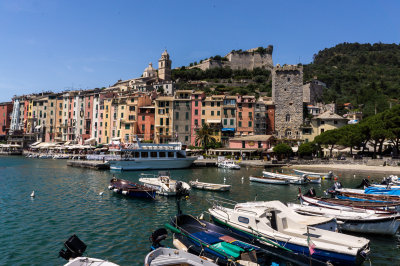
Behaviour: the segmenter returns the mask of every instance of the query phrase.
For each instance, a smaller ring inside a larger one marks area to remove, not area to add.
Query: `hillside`
[[[380,112],[388,108],[390,99],[400,99],[400,46],[396,44],[387,44],[377,43],[373,44],[343,43],[335,46],[318,52],[314,57],[313,63],[304,66],[304,82],[311,80],[315,76],[320,80],[326,83],[329,89],[324,94],[324,102],[335,102],[339,104],[350,102],[352,103],[367,115],[372,115],[375,111]]]

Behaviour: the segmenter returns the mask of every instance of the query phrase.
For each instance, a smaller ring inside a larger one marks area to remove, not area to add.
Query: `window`
[[[195,109],[195,115],[198,115],[198,111],[199,110]]]
[[[189,126],[187,125],[185,125],[185,131],[188,132],[189,130]]]
[[[290,115],[288,113],[286,116],[286,122],[290,122]]]
[[[160,125],[163,125],[163,118],[160,118]]]
[[[217,116],[220,116],[220,111],[217,111]]]
[[[242,127],[242,121],[239,121],[238,124],[239,127]]]
[[[288,76],[287,81],[290,82],[290,77],[289,78]]]
[[[235,110],[233,109],[231,109],[231,115],[235,115]]]
[[[154,125],[151,125],[150,129],[153,130],[154,130]]]
[[[230,124],[231,126],[234,125],[234,119],[230,119]]]
[[[195,105],[197,108],[198,105],[198,101],[195,101]],[[197,96],[197,95],[196,94],[196,96]]]
[[[215,103],[213,102],[211,102],[211,107],[214,107]]]
[[[325,124],[325,121],[321,121],[321,125]]]
[[[224,125],[227,125],[227,119],[224,119]]]
[[[248,123],[248,127],[252,127],[252,121],[249,121]]]
[[[190,119],[189,118],[189,112],[186,112],[185,117],[186,120]]]
[[[241,119],[242,116],[242,112],[239,112],[238,115]]]
[[[220,102],[217,102],[217,106],[219,107],[220,106]]]
[[[290,131],[286,131],[286,137],[290,137],[292,134],[292,132]]]
[[[211,116],[214,116],[214,111],[211,111]]]
[[[334,120],[334,124],[338,124],[338,121],[336,120]]]
[[[169,123],[169,118],[166,118],[166,124],[168,127]]]
[[[179,117],[179,112],[176,112],[175,115],[175,117],[178,121]]]
[[[321,134],[324,133],[324,129],[321,129]]]
[[[249,118],[252,118],[252,112],[249,112]]]
[[[202,115],[205,115],[205,110],[202,110]]]
[[[144,133],[145,129],[145,125],[142,125],[142,130]]]
[[[224,109],[224,115],[227,115],[227,109]]]
[[[124,113],[121,113],[121,118],[125,117],[124,116]]]
[[[130,129],[130,124],[125,124],[125,129],[128,130]]]
[[[189,137],[187,136],[185,136],[185,141],[188,142],[189,141]]]
[[[202,102],[202,106],[204,107],[205,106],[205,102]]]
[[[205,123],[205,119],[200,120],[202,121],[202,125],[206,124]]]

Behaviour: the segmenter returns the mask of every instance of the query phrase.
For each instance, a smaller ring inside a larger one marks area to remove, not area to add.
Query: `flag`
[[[315,249],[313,248],[315,248],[315,244],[311,241],[310,237],[308,235],[307,241],[310,255],[313,255],[315,253]]]

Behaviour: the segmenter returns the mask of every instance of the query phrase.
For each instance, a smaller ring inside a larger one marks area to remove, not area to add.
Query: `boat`
[[[264,171],[262,172],[264,177],[275,178],[288,179],[290,184],[296,184],[300,185],[307,184],[309,181],[306,175],[300,176],[296,175],[284,174],[275,173],[266,171]]]
[[[218,162],[217,165],[219,168],[232,169],[236,170],[240,170],[242,168],[237,164],[233,162],[235,161],[229,160],[225,160]]]
[[[118,144],[114,144],[109,147],[111,154],[109,162],[111,170],[118,170],[122,171],[131,170],[140,170],[163,169],[181,169],[190,167],[197,157],[187,157],[186,152],[183,148],[182,143],[159,144],[147,143],[141,143],[137,137],[136,142],[129,144],[122,144],[118,142]]]
[[[289,184],[289,180],[284,178],[274,178],[262,176],[250,176],[249,179],[250,181],[264,183],[270,184],[283,185],[287,185]]]
[[[55,155],[51,158],[56,159],[69,159],[69,155],[65,154],[58,154],[56,155]]]
[[[333,179],[331,178],[335,176],[334,175],[332,171],[330,171],[326,173],[319,173],[306,171],[302,170],[295,169],[293,170],[296,175],[300,175],[301,176],[305,174],[306,175],[310,177],[321,177],[323,179]]]
[[[65,250],[61,249],[59,252],[59,257],[61,257],[70,262],[63,265],[65,266],[118,266],[117,264],[110,262],[106,260],[99,259],[87,257],[81,257],[85,251],[87,247],[85,243],[83,242],[74,234],[64,243]]]
[[[348,211],[357,210],[369,210],[369,213],[374,214],[380,213],[385,214],[397,212],[399,209],[399,203],[379,201],[380,202],[374,201],[375,202],[367,201],[356,201],[345,199],[328,198],[324,198],[316,197],[315,189],[311,188],[308,192],[303,195],[299,188],[299,200],[302,205],[309,205],[339,210],[350,210]]]
[[[328,193],[336,197],[341,196],[345,197],[363,199],[368,200],[379,201],[400,202],[400,196],[383,194],[366,194],[364,189],[357,189],[343,188],[341,183],[339,182],[335,182],[332,188],[328,189],[327,192]]]
[[[321,179],[321,177],[313,176],[306,175],[307,180],[308,178],[309,183],[320,184],[321,184],[322,177]]]
[[[210,183],[200,182],[197,180],[195,181],[190,181],[189,183],[192,188],[201,189],[201,190],[218,191],[229,191],[231,187],[231,185],[224,184],[220,184]]]
[[[108,186],[109,190],[111,190],[116,193],[135,198],[142,198],[155,199],[156,193],[157,190],[153,188],[146,186],[141,185],[130,181],[113,177],[110,181],[110,185]]]
[[[164,226],[174,233],[174,238],[173,243],[176,248],[185,250],[196,255],[201,255],[218,262],[219,265],[258,265],[258,261],[262,261],[262,265],[286,265],[278,262],[290,262],[296,265],[319,265],[327,265],[322,262],[292,251],[271,241],[262,242],[257,240],[249,241],[250,239],[240,234],[198,218],[189,215],[181,214],[171,219],[170,223]]]
[[[335,232],[336,228],[336,220],[331,218],[300,215],[279,201],[255,202],[239,203],[235,204],[233,208],[227,208],[218,203],[208,210],[213,219],[216,223],[227,227],[232,230],[246,234],[254,239],[260,238],[272,241],[291,250],[322,261],[328,261],[334,264],[350,265],[361,264],[367,257],[369,253],[369,240],[361,237],[352,236]],[[313,247],[311,252],[309,246],[311,242]]]
[[[309,206],[291,203],[288,203],[288,207],[300,214],[304,215],[328,217],[337,219],[338,224],[338,228],[343,231],[373,234],[388,235],[394,235],[398,231],[400,224],[400,213],[390,214],[377,214],[369,213],[364,210],[341,210],[325,207]]]
[[[147,254],[145,258],[144,265],[147,266],[166,266],[168,265],[173,266],[182,265],[205,266],[216,266],[219,265],[211,261],[206,258],[197,256],[182,250],[161,247],[155,250],[154,250]]]
[[[191,189],[190,185],[185,182],[171,179],[169,172],[165,171],[159,171],[158,175],[150,174],[145,174],[143,173],[140,175],[139,182],[142,182],[144,185],[155,189],[157,194],[165,196],[174,196],[178,194],[181,195],[188,195]]]
[[[37,157],[40,159],[48,159],[53,158],[53,155],[49,154],[42,154]]]

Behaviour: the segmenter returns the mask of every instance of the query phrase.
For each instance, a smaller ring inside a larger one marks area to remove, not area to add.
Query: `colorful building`
[[[221,113],[223,100],[225,96],[223,95],[211,95],[213,96],[206,97],[202,104],[202,124],[207,123],[211,129],[212,130],[214,139],[218,142],[221,142],[221,127],[222,129],[221,120],[222,116]]]
[[[192,117],[191,119],[192,91],[190,90],[177,90],[174,95],[173,124],[174,134],[177,140],[178,141],[186,145],[191,145],[191,127]]]
[[[191,94],[191,101],[192,99],[191,106],[191,145],[196,146],[196,134],[197,130],[201,127],[202,107],[202,102],[204,101],[205,97],[205,93],[202,91],[196,91]]]
[[[241,136],[251,135],[254,134],[254,107],[256,100],[254,96],[244,96],[238,95],[237,98],[237,109],[236,107],[237,115],[236,117],[237,121],[237,130],[236,135]]]
[[[167,143],[170,141],[175,141],[176,137],[172,134],[173,130],[173,110],[174,96],[159,96],[155,101],[155,143]]]
[[[237,97],[235,96],[225,96],[222,107],[222,119],[221,140],[223,146],[228,146],[229,142],[229,138],[231,138],[235,136],[236,128],[236,105]]]
[[[0,103],[0,139],[5,139],[6,135],[7,135],[10,128],[11,122],[11,118],[13,107],[13,103],[11,102],[2,102],[4,103]]]

